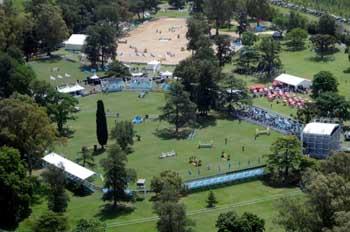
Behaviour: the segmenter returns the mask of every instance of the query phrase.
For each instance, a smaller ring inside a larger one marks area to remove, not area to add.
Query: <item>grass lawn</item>
[[[299,191],[295,189],[281,189],[268,187],[261,181],[249,182],[217,189],[214,190],[218,203],[216,208],[207,210],[205,201],[208,195],[207,191],[192,194],[185,197],[181,200],[185,205],[190,218],[195,222],[194,231],[198,232],[203,231],[215,231],[215,222],[219,214],[230,210],[234,210],[241,214],[246,211],[254,213],[265,219],[266,223],[266,231],[272,232],[276,232],[281,230],[274,224],[273,220],[276,214],[276,200],[284,196],[291,196],[300,195]],[[109,231],[118,232],[130,231],[137,232],[151,232],[156,231],[155,225],[156,219],[152,209],[152,203],[149,195],[145,200],[134,203],[133,207],[115,212],[103,211],[105,204],[101,199],[101,193],[97,193],[86,197],[71,197],[68,209],[66,214],[68,215],[70,224],[73,225],[81,218],[96,218],[106,223]],[[24,221],[20,226],[18,232],[25,232],[30,231],[30,226],[33,220],[37,218],[46,211],[47,204],[44,198],[41,203],[34,206],[33,213],[30,218]]]

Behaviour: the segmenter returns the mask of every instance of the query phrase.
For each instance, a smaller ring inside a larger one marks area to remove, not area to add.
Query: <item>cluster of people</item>
[[[271,86],[269,87],[255,87],[250,89],[250,90],[253,95],[253,97],[260,97],[264,96],[265,97],[270,101],[275,101],[280,102],[285,105],[287,105],[293,108],[303,108],[305,104],[305,103],[310,102],[310,100],[297,95],[296,94],[296,93],[289,88],[280,86]]]
[[[286,133],[289,134],[300,135],[300,134],[302,130],[302,124],[290,118],[285,117],[276,113],[269,112],[263,109],[253,106],[246,106],[239,111],[237,116],[244,119],[246,118],[252,120],[257,123],[266,127],[268,127],[273,128]]]

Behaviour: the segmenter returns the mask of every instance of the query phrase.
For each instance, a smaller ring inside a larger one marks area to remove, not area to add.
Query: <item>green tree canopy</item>
[[[18,99],[4,99],[0,101],[0,146],[7,145],[17,149],[21,152],[22,159],[26,161],[28,170],[31,173],[33,166],[33,162],[41,158],[46,150],[51,146],[52,146],[56,139],[55,130],[50,121],[44,108],[38,106],[37,104],[24,102]]]
[[[74,227],[73,232],[105,232],[106,230],[106,224],[103,223],[95,219],[89,219],[91,220],[84,219],[80,219],[77,224],[75,228]]]
[[[321,117],[336,118],[343,120],[345,120],[349,119],[350,115],[350,102],[346,100],[344,96],[342,96],[335,92],[326,92],[321,94],[315,99],[315,103],[319,111],[319,115],[317,115]]]
[[[282,65],[281,61],[279,57],[280,49],[280,45],[278,41],[276,41],[271,37],[263,37],[259,46],[259,50],[261,54],[259,61],[258,67],[259,71],[262,71],[267,79],[272,78],[272,76],[276,70],[280,68]]]
[[[50,211],[41,215],[34,223],[32,227],[32,231],[35,232],[65,232],[69,231],[69,225],[67,217],[59,213],[55,213],[51,211]]]
[[[322,15],[319,19],[318,26],[318,32],[321,34],[331,35],[334,36],[336,31],[336,24],[335,20],[331,15],[325,14],[326,15]]]
[[[300,28],[295,28],[288,32],[287,37],[288,41],[287,46],[293,50],[299,50],[304,49],[305,44],[305,40],[306,40],[308,36],[307,32],[304,29]]]
[[[109,149],[107,158],[101,160],[101,165],[104,171],[104,186],[109,190],[103,195],[103,200],[113,201],[113,207],[116,207],[118,202],[126,199],[126,195],[125,191],[127,187],[127,182],[128,178],[126,166],[127,161],[127,157],[125,153],[118,144],[113,144]]]
[[[218,232],[241,232],[245,231],[250,232],[264,232],[265,230],[265,221],[257,216],[253,214],[245,212],[242,216],[238,216],[236,212],[232,211],[228,211],[230,212],[220,214],[216,222],[216,227]]]
[[[124,152],[130,152],[131,148],[128,146],[133,145],[134,141],[133,142],[134,132],[134,128],[132,123],[128,121],[118,121],[115,125],[111,132],[111,137],[116,140],[116,141]]]
[[[0,214],[0,229],[9,230],[14,230],[18,225],[18,223],[31,214],[31,210],[30,206],[31,204],[32,190],[32,186],[29,179],[26,174],[26,169],[24,163],[21,161],[19,152],[15,149],[3,146],[5,147],[0,147],[0,203],[1,207]]]
[[[169,185],[172,186],[174,192],[178,193],[179,195],[182,190],[182,180],[178,173],[177,173],[173,171],[167,170],[160,173],[160,176],[156,176],[152,178],[151,183],[151,188],[159,197],[159,195],[163,190],[165,185]]]
[[[253,46],[254,44],[258,39],[258,38],[254,33],[250,32],[243,32],[241,40],[242,40],[242,44],[245,46]]]
[[[131,77],[131,74],[129,68],[125,65],[119,61],[116,60],[109,64],[109,68],[107,72],[106,71],[107,76],[112,77],[123,77],[121,78]]]
[[[49,166],[47,170],[43,173],[43,177],[48,185],[48,209],[54,212],[59,213],[65,212],[68,205],[69,197],[65,190],[66,181],[65,172],[63,167],[59,168],[57,168],[53,166]]]
[[[184,86],[180,83],[176,82],[171,84],[169,93],[166,94],[166,103],[162,110],[162,115],[159,116],[160,120],[165,120],[171,124],[175,125],[175,131],[177,137],[178,135],[179,129],[186,126],[190,126],[194,124],[196,117],[196,108],[195,104],[191,102],[190,98],[188,93],[184,91]]]
[[[328,53],[329,53],[334,46],[336,42],[336,38],[334,36],[326,34],[317,34],[310,37],[310,41],[311,41],[314,47],[316,54],[320,56],[322,60]]]
[[[319,73],[315,74],[313,79],[312,86],[312,96],[313,98],[317,98],[320,94],[327,92],[337,92],[338,90],[338,82],[331,72],[325,71],[320,71]]]

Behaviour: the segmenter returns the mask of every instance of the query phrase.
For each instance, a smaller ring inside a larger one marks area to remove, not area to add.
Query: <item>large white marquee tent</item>
[[[311,87],[312,83],[310,80],[295,76],[287,74],[282,74],[275,78],[275,81],[277,81],[283,84],[296,88],[298,88],[303,87],[301,88],[307,89]]]

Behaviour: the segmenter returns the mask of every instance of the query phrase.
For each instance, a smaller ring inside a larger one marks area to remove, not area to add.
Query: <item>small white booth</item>
[[[93,192],[95,188],[88,180],[88,179],[96,174],[96,173],[65,158],[53,152],[41,158],[45,161],[46,165],[51,165],[57,168],[62,169],[64,170],[67,178],[73,181],[82,183],[85,187],[89,188]]]
[[[153,70],[151,71],[156,72],[160,70],[161,64],[159,61],[154,60],[152,61],[147,63],[146,69],[149,70]]]
[[[82,34],[72,34],[68,40],[64,42],[65,48],[65,50],[76,51],[81,51],[85,43],[87,36],[88,35]]]
[[[74,96],[79,96],[83,95],[83,91],[86,89],[77,83],[73,85],[69,85],[59,86],[57,87],[57,91],[61,93],[65,93],[70,94]]]
[[[295,76],[287,74],[282,74],[275,78],[275,81],[277,81],[283,84],[287,85],[296,89],[300,88],[304,89],[308,89],[311,87],[312,83],[312,81],[310,80]]]

